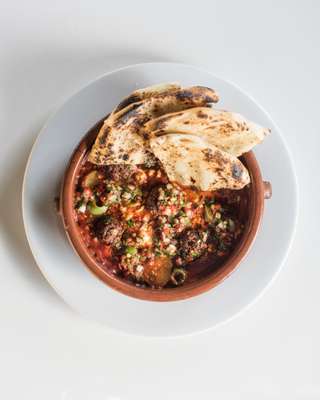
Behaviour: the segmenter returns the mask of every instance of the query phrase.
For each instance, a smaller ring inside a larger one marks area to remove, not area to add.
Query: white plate
[[[130,66],[104,75],[88,85],[70,98],[45,125],[35,143],[26,168],[23,192],[23,212],[25,229],[32,252],[43,274],[57,292],[73,309],[86,316],[106,324],[109,328],[131,334],[150,336],[174,336],[190,334],[206,330],[233,317],[256,299],[273,279],[286,258],[295,227],[297,210],[297,197],[296,180],[288,152],[278,129],[264,110],[251,98],[236,86],[195,67],[181,64],[163,63],[150,63]],[[53,198],[57,196],[62,175],[72,151],[86,132],[132,90],[157,83],[177,81],[185,85],[204,85],[216,89],[220,95],[219,107],[239,112],[261,125],[272,128],[272,133],[262,145],[257,146],[255,152],[262,170],[263,178],[272,183],[274,197],[266,202],[264,219],[258,236],[249,254],[236,271],[220,285],[207,293],[189,300],[169,303],[159,303],[135,300],[112,290],[92,275],[81,262],[68,243],[60,221],[56,214]]]

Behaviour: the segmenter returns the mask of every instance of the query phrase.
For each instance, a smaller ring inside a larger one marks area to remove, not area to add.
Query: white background
[[[131,1],[8,1],[0,0],[0,289],[0,399],[65,400],[195,399],[320,399],[320,318],[319,211],[320,207],[319,162],[320,134],[319,130],[320,56],[320,1],[193,1]],[[45,281],[34,262],[25,239],[21,216],[20,193],[24,167],[34,139],[51,111],[67,97],[96,76],[120,66],[147,61],[175,61],[199,65],[219,76],[233,81],[256,98],[269,112],[282,131],[293,156],[300,187],[300,212],[297,231],[290,255],[278,279],[262,298],[241,316],[213,331],[191,337],[176,339],[146,339],[110,334],[106,328],[85,320],[68,309]]]

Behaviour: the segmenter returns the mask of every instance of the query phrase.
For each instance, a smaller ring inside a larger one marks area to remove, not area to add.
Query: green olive
[[[89,202],[88,207],[88,209],[91,214],[95,216],[98,216],[104,214],[107,210],[108,207],[104,205],[102,206],[98,206],[94,203],[96,202]]]
[[[175,268],[172,272],[171,276],[171,280],[173,284],[177,286],[182,285],[185,281],[187,277],[187,273],[185,269],[179,268]]]
[[[127,254],[134,255],[138,252],[137,251],[136,247],[131,246],[127,246],[125,250],[126,255]]]

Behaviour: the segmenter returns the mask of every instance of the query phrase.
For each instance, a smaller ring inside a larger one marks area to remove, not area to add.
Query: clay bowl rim
[[[75,182],[77,177],[78,171],[91,147],[99,129],[102,123],[100,120],[82,139],[74,151],[66,168],[61,187],[59,210],[67,236],[74,250],[78,255],[84,264],[94,275],[111,288],[121,293],[134,298],[142,300],[165,302],[183,300],[202,294],[214,288],[235,271],[250,249],[258,232],[259,226],[262,219],[264,206],[264,199],[271,197],[271,185],[267,182],[263,181],[258,163],[252,151],[247,153],[242,156],[250,175],[251,180],[250,189],[250,195],[248,205],[249,209],[249,218],[242,236],[240,240],[228,258],[211,274],[188,284],[174,288],[155,289],[138,287],[125,281],[103,269],[89,252],[83,241],[79,232],[77,224],[74,218],[73,199]]]

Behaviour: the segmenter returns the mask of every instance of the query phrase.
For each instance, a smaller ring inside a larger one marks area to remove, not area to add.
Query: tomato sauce
[[[87,161],[81,167],[74,194],[74,213],[83,241],[101,266],[106,267],[112,265],[112,272],[140,286],[163,287],[181,285],[193,276],[192,270],[199,260],[209,257],[218,265],[220,260],[225,259],[233,249],[241,236],[244,228],[245,216],[243,211],[246,206],[245,190],[234,191],[230,190],[221,190],[213,192],[200,192],[192,188],[186,188],[170,182],[159,164],[136,166],[123,165],[97,166]]]

